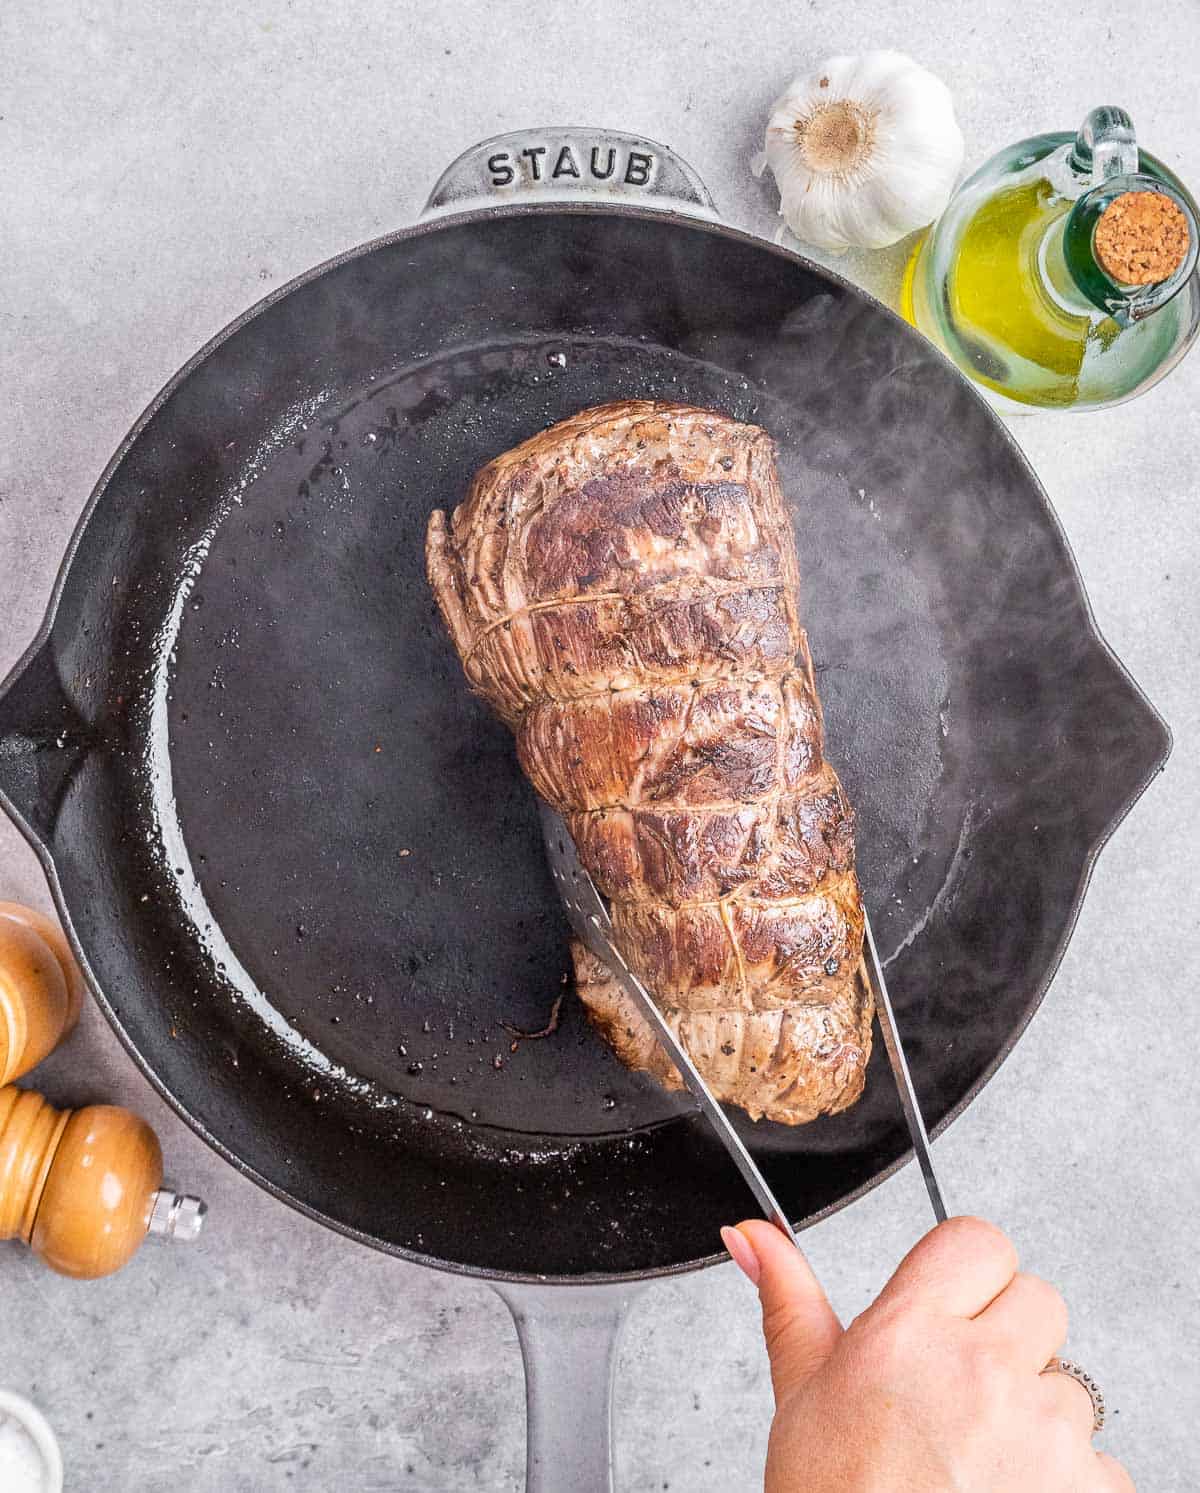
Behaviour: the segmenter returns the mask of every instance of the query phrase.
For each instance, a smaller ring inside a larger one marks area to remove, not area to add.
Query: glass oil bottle
[[[1094,408],[1127,400],[1151,387],[1180,360],[1200,330],[1200,276],[1197,272],[1198,208],[1186,189],[1162,163],[1138,148],[1129,115],[1111,106],[1090,112],[1078,134],[1050,133],[1023,140],[994,156],[959,188],[944,214],[921,241],[906,270],[901,310],[1007,413]]]

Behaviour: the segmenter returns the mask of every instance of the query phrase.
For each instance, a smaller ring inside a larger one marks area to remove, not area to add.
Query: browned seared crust
[[[427,544],[428,575],[472,685],[513,728],[522,765],[538,793],[565,816],[584,863],[610,901],[619,941],[719,1097],[760,1116],[795,1124],[844,1108],[861,1094],[870,1042],[871,1001],[858,977],[863,928],[853,849],[853,815],[834,771],[824,760],[821,716],[806,639],[797,617],[797,556],[769,437],[760,429],[699,408],[633,401],[583,411],[483,467],[449,525],[440,510],[431,516]],[[647,1024],[596,960],[575,948],[580,998],[624,1061],[675,1087],[679,1079]]]

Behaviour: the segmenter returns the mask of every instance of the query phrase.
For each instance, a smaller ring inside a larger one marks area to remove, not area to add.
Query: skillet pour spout
[[[41,854],[50,841],[60,803],[79,760],[89,751],[94,739],[62,683],[50,639],[42,635],[0,686],[0,797],[9,815]]]

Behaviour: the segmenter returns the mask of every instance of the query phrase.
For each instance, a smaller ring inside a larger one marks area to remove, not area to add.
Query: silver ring
[[[1103,1394],[1096,1382],[1081,1366],[1071,1361],[1055,1356],[1048,1363],[1042,1373],[1058,1373],[1073,1378],[1086,1390],[1091,1400],[1093,1412],[1093,1435],[1103,1428],[1106,1417],[1106,1408]]]

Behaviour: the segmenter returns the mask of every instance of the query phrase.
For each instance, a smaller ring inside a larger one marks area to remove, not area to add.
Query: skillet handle
[[[613,1493],[612,1393],[619,1343],[628,1307],[643,1287],[635,1285],[537,1285],[505,1283],[493,1286],[509,1308],[517,1328],[526,1373],[527,1439],[526,1493]]]
[[[41,639],[31,647],[0,686],[0,802],[39,854],[47,850],[65,789],[73,770],[88,746],[87,731],[60,677],[58,666],[50,639]]]
[[[696,172],[668,146],[623,132],[601,129],[559,127],[512,132],[492,137],[466,150],[441,174],[424,207],[422,217],[503,206],[558,202],[634,205],[713,220],[718,216],[711,195]]]

